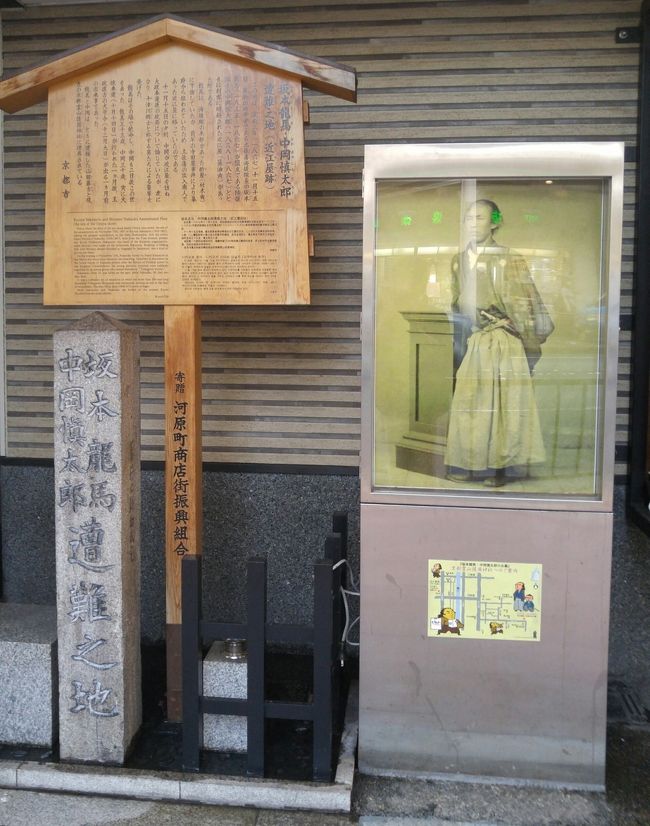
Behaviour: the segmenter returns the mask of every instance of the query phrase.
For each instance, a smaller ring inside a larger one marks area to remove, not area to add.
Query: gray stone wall
[[[331,513],[337,509],[349,512],[349,554],[354,570],[358,572],[359,526],[359,481],[356,476],[209,472],[204,473],[204,614],[217,621],[243,621],[245,609],[245,567],[248,556],[268,557],[269,618],[275,622],[309,623],[312,615],[312,562],[321,555],[323,540],[331,528]],[[0,467],[0,494],[2,529],[2,598],[7,601],[46,604],[55,604],[53,468],[33,465],[7,465]],[[146,643],[162,641],[165,622],[164,565],[164,479],[162,470],[142,472],[141,584],[142,637]],[[358,600],[350,600],[356,617]]]

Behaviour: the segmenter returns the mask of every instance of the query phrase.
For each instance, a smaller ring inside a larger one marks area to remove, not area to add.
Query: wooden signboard
[[[163,305],[165,327],[167,712],[170,720],[181,719],[180,667],[181,559],[186,554],[201,554],[201,304],[285,305],[309,303],[308,247],[303,137],[302,85],[349,100],[356,99],[356,78],[353,70],[170,16],[162,16],[74,51],[0,82],[0,108],[11,113],[48,98],[44,291],[44,303],[66,305]]]
[[[247,66],[184,44],[168,43],[53,86],[49,91],[44,282],[45,304],[115,305],[124,304],[308,304],[309,286],[301,82]]]

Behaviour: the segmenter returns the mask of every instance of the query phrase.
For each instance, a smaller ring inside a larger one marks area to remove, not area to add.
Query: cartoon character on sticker
[[[504,634],[504,623],[490,622],[489,625],[491,635]]]
[[[460,636],[461,629],[465,627],[461,620],[456,618],[456,614],[453,608],[443,608],[439,615],[441,622],[441,626],[438,631],[438,635],[446,633],[456,634],[456,635]]]
[[[442,566],[439,562],[434,563],[434,564],[431,569],[431,573],[433,578],[440,578],[442,571]]]
[[[535,608],[534,602],[534,598],[532,594],[526,594],[523,604],[523,611],[534,612]]]
[[[523,611],[523,605],[526,595],[525,584],[522,582],[517,582],[515,585],[515,590],[513,594],[513,605],[514,611]]]

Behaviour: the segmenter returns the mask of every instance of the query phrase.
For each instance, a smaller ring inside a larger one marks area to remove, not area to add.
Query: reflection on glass
[[[604,323],[605,289],[602,264],[603,186],[599,180],[542,180],[492,181],[488,180],[380,182],[377,187],[375,357],[374,488],[412,488],[531,495],[597,495],[600,487],[600,423],[602,400],[601,327]]]

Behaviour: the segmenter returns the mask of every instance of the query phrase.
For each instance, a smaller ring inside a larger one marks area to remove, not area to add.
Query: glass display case
[[[425,496],[461,497],[467,504],[519,500],[526,506],[577,501],[598,506],[610,502],[613,471],[623,146],[619,144],[557,144],[380,146],[367,148],[364,187],[364,381],[362,477],[366,501],[407,501]]]
[[[548,143],[368,146],[364,171],[364,253],[361,502],[360,514],[361,606],[359,765],[364,773],[461,774],[603,786],[605,765],[609,607],[624,152],[621,143]]]

